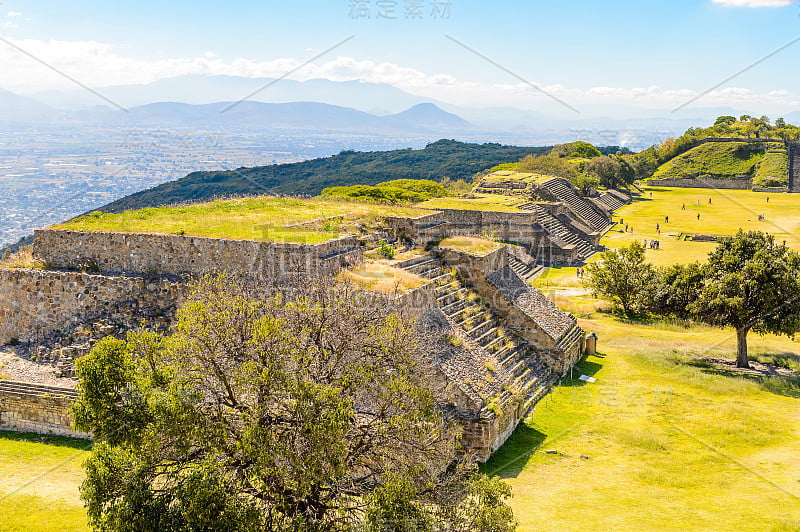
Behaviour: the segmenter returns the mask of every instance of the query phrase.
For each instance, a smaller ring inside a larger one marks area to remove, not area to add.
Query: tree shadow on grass
[[[704,359],[697,359],[691,358],[687,360],[675,360],[675,364],[680,364],[697,368],[704,374],[722,376],[729,378],[747,380],[759,385],[764,390],[773,394],[787,397],[800,398],[800,375],[795,376],[789,375],[768,375],[748,372],[732,368],[728,368]]]
[[[541,446],[548,436],[524,423],[526,422],[521,422],[514,432],[500,449],[496,451],[486,463],[480,465],[480,471],[491,476],[498,476],[503,479],[517,477],[522,471],[530,458]]]
[[[0,430],[0,440],[34,443],[71,448],[78,450],[90,450],[92,445],[91,441],[82,439],[51,435],[45,435],[34,433],[8,431]]]

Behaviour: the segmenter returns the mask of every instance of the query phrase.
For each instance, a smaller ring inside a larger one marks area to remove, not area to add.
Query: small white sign
[[[596,381],[596,379],[592,377],[585,375],[581,375],[579,378],[579,380],[584,381],[591,383],[597,382]]]

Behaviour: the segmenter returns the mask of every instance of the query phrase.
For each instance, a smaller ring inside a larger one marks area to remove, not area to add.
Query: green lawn
[[[381,217],[394,215],[411,216],[422,216],[426,211],[410,207],[343,201],[332,199],[316,198],[305,200],[263,196],[231,200],[224,200],[179,207],[149,208],[117,214],[94,213],[53,227],[62,230],[174,234],[182,234],[205,237],[307,243],[311,244],[327,241],[376,223]]]
[[[571,310],[582,316],[581,326],[598,334],[600,356],[585,358],[574,370],[574,380],[567,380],[538,406],[531,417],[483,469],[507,479],[515,490],[512,505],[523,530],[721,530],[800,531],[800,379],[764,382],[739,376],[728,376],[696,360],[696,356],[732,356],[737,341],[730,331],[701,327],[686,328],[669,324],[629,324],[606,314],[582,310],[582,303]],[[751,336],[751,351],[759,357],[780,353],[800,363],[800,345],[786,338]],[[590,385],[576,379],[583,373],[598,379]]]
[[[800,249],[800,196],[789,194],[756,193],[744,190],[731,190],[645,187],[643,195],[615,213],[614,220],[627,222],[634,233],[619,232],[625,224],[619,224],[606,234],[601,243],[611,248],[616,248],[635,240],[641,241],[659,239],[661,243],[661,250],[647,250],[648,259],[655,264],[664,265],[678,262],[686,263],[705,259],[708,253],[716,246],[712,243],[679,241],[678,236],[683,233],[719,235],[732,235],[740,228],[747,230],[760,230],[774,234],[778,242],[785,240],[793,248]],[[765,221],[758,221],[758,214],[766,215]],[[656,229],[656,223],[661,231],[660,236]],[[669,216],[669,223],[665,222],[665,216]]]
[[[82,463],[88,456],[88,441],[0,431],[0,525],[0,532],[21,531],[29,532],[82,531],[88,530],[86,514],[77,490],[84,477]]]

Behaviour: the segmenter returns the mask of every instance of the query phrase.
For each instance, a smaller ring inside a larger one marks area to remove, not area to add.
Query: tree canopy
[[[620,305],[626,313],[645,312],[701,321],[713,325],[733,327],[737,336],[737,366],[748,368],[747,334],[751,332],[793,335],[800,330],[800,255],[784,246],[776,244],[772,235],[760,232],[744,232],[740,230],[735,236],[722,238],[717,247],[709,256],[707,262],[673,266],[657,269],[645,262],[644,246],[637,242],[621,249],[604,252],[599,262],[587,266],[590,286],[599,294]]]
[[[514,517],[505,502],[511,491],[502,481],[478,474],[473,462],[459,451],[459,428],[445,419],[439,407],[447,391],[435,381],[438,374],[428,354],[427,338],[414,321],[387,303],[351,286],[319,281],[292,288],[244,284],[227,277],[206,275],[194,285],[180,310],[173,336],[166,337],[142,331],[130,333],[126,341],[106,338],[77,363],[81,396],[73,408],[77,428],[93,433],[96,443],[86,466],[87,477],[81,489],[92,527],[102,531],[338,531],[433,530],[435,524],[456,531],[514,531]]]

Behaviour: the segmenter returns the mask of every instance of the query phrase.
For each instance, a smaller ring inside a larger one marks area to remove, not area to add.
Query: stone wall
[[[0,381],[0,429],[43,434],[49,434],[81,438],[89,438],[88,434],[73,431],[71,405],[78,395],[73,390],[5,381]]]
[[[434,250],[434,254],[440,258],[443,262],[456,269],[469,283],[474,284],[482,282],[488,272],[492,272],[500,269],[508,265],[508,258],[509,252],[507,246],[502,246],[498,249],[485,255],[474,255],[461,251],[445,248],[438,248]]]
[[[415,218],[389,217],[386,221],[391,230],[398,236],[408,239],[420,245],[441,239],[448,236],[463,235],[493,235],[499,240],[535,247],[541,241],[541,236],[534,227],[539,218],[535,212],[510,212],[451,209],[442,209],[441,211]]]
[[[66,329],[80,317],[99,315],[112,303],[127,302],[134,308],[167,312],[177,305],[180,293],[180,285],[167,279],[130,276],[109,276],[72,272],[21,269],[0,269],[0,345],[15,339],[28,342],[57,329]]]
[[[702,178],[698,177],[693,179],[648,179],[648,185],[653,186],[696,188],[731,189],[748,190],[752,188],[753,183],[753,179],[747,177],[727,179],[718,179]]]
[[[172,235],[98,232],[81,232],[50,230],[35,231],[34,257],[54,268],[73,268],[91,264],[96,265],[104,272],[125,272],[180,275],[200,271],[227,271],[269,276],[300,274],[313,274],[326,275],[335,272],[344,264],[353,264],[361,261],[363,257],[357,238],[349,236],[314,245],[208,238]]]

